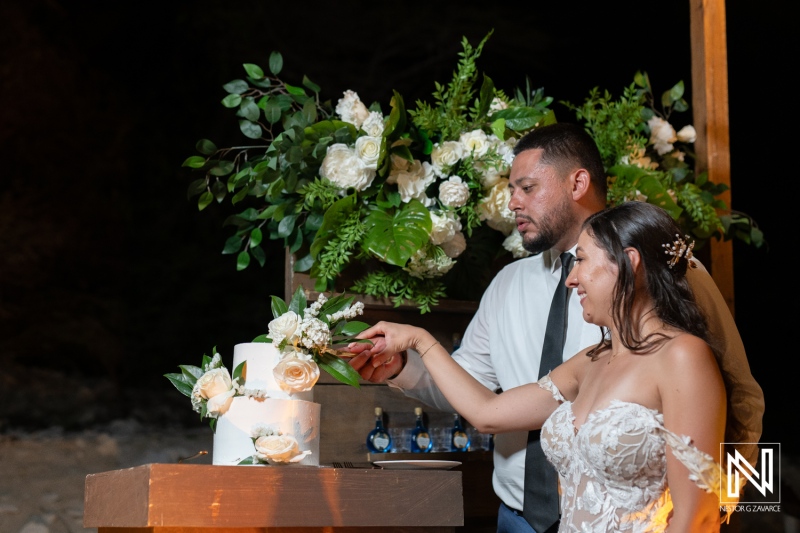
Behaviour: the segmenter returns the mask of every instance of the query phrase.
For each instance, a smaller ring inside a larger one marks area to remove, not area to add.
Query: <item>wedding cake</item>
[[[269,447],[270,456],[278,457],[282,455],[293,464],[319,466],[320,420],[320,404],[313,402],[313,391],[288,393],[281,389],[272,374],[281,357],[275,346],[270,343],[259,342],[238,344],[234,347],[233,364],[234,369],[246,360],[246,371],[244,375],[243,395],[233,397],[229,407],[218,419],[213,440],[213,465],[237,465],[257,454],[257,448]],[[269,441],[253,441],[259,435],[266,435],[270,437]],[[286,447],[285,454],[281,447]]]

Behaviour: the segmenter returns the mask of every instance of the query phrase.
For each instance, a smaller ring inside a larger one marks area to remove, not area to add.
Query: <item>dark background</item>
[[[273,49],[284,54],[283,79],[297,85],[305,74],[322,87],[322,96],[335,102],[347,88],[357,91],[364,102],[380,101],[387,110],[392,89],[400,91],[409,107],[418,99],[430,100],[434,81],[449,82],[464,35],[475,45],[493,27],[494,31],[477,66],[507,92],[524,85],[526,75],[549,96],[579,104],[596,85],[619,96],[638,70],[648,71],[657,95],[683,79],[691,103],[691,68],[688,2],[528,2],[524,8],[495,3],[268,2],[264,1],[68,2],[64,0],[14,0],[1,3],[0,208],[0,430],[58,424],[69,431],[124,415],[164,424],[193,415],[185,401],[161,375],[195,363],[215,345],[228,357],[233,345],[263,333],[270,318],[269,295],[283,293],[283,249],[271,242],[269,264],[236,272],[234,257],[219,253],[230,232],[221,225],[230,210],[228,203],[199,212],[186,195],[187,184],[196,176],[180,166],[201,137],[225,147],[242,141],[233,113],[218,102],[226,95],[221,85],[243,75],[242,63],[266,64]],[[777,121],[791,122],[788,105],[795,100],[775,57],[794,57],[784,30],[789,22],[767,3],[727,2],[732,206],[753,216],[765,233],[769,249],[734,244],[736,316],[754,374],[765,390],[767,404],[763,442],[782,442],[785,454],[796,448],[785,428],[796,416],[782,414],[792,403],[793,377],[787,372],[794,350],[789,332],[792,304],[779,305],[780,281],[791,282],[789,216],[797,188],[789,136]],[[563,121],[574,121],[573,113],[556,103],[556,116]],[[779,256],[781,268],[768,267]]]

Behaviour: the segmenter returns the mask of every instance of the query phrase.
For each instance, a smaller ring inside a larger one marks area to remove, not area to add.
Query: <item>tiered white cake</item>
[[[308,451],[312,452],[296,464],[319,466],[320,418],[320,404],[313,402],[313,391],[290,394],[281,390],[273,376],[273,369],[281,358],[277,350],[271,343],[245,343],[234,346],[233,369],[237,368],[243,361],[247,361],[245,391],[259,391],[257,396],[236,396],[228,410],[218,418],[213,441],[213,465],[236,465],[254,454],[255,450],[251,433],[254,426],[267,426],[297,439],[301,452]]]

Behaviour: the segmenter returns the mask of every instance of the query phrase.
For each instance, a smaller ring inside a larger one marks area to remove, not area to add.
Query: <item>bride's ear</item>
[[[638,250],[632,247],[624,248],[624,252],[625,252],[631,265],[632,270],[636,273],[638,273],[640,268],[641,260],[641,256]]]

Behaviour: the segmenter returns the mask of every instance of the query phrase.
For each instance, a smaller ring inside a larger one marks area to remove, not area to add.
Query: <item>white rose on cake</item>
[[[310,354],[306,354],[296,350],[292,347],[287,347],[287,351],[283,354],[281,359],[273,370],[274,377],[280,388],[287,393],[293,393],[310,391],[314,387],[320,376],[320,369]]]
[[[216,418],[227,411],[236,392],[233,386],[229,372],[226,368],[220,367],[208,371],[199,378],[193,387],[192,394],[192,401],[193,407],[196,412],[201,412],[203,402],[206,402],[207,417]]]
[[[271,321],[268,325],[269,336],[276,345],[286,339],[289,343],[294,341],[296,334],[299,334],[298,327],[302,319],[294,311],[288,311],[279,317]]]
[[[260,461],[265,461],[271,464],[287,464],[301,462],[306,456],[311,454],[311,451],[301,451],[297,441],[292,435],[284,435],[280,432],[273,431],[275,430],[259,428],[255,433],[254,439],[255,457]],[[267,433],[259,436],[258,433]]]

